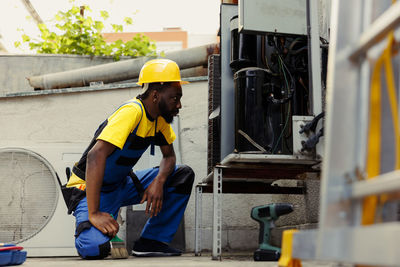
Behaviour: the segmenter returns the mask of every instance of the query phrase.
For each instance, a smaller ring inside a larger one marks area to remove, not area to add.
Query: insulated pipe
[[[141,69],[145,62],[153,58],[150,57],[141,57],[139,58],[133,59],[83,68],[38,76],[34,76],[27,78],[31,86],[36,89],[50,89],[88,86],[92,82],[99,82],[108,83],[132,79],[137,78]],[[219,52],[219,45],[215,43],[188,49],[177,51],[169,52],[165,54],[165,58],[175,61],[181,69],[185,69],[207,64],[209,55]]]
[[[207,76],[208,72],[208,68],[203,66],[198,66],[196,67],[190,68],[181,70],[181,77],[183,78],[194,77],[203,76]]]

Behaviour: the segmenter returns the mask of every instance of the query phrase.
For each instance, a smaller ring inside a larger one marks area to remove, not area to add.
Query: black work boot
[[[135,242],[133,247],[132,254],[133,255],[139,257],[152,257],[175,256],[180,256],[183,252],[170,246],[165,243],[155,240],[148,239],[141,237],[140,238],[140,239]]]

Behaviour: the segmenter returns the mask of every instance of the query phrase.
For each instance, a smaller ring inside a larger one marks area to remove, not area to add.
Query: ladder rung
[[[359,57],[375,44],[384,38],[389,31],[393,29],[400,24],[400,2],[396,2],[387,10],[376,19],[367,30],[363,32],[359,40],[355,45],[355,47],[350,54],[349,58],[353,61],[357,61]]]
[[[400,258],[400,254],[398,250],[398,244],[400,236],[400,222],[391,222],[389,223],[382,223],[369,226],[349,227],[338,225],[334,227],[328,227],[310,230],[303,230],[298,232],[293,235],[292,256],[295,258],[309,260],[336,261],[351,263],[368,264],[368,266],[399,266]]]
[[[363,197],[377,194],[390,193],[400,190],[400,169],[395,171],[378,176],[373,179],[366,180],[355,182],[352,187],[351,198],[361,198]]]

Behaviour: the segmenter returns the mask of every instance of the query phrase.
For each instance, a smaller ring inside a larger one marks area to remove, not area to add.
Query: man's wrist
[[[92,211],[88,212],[89,217],[91,217],[96,215],[100,212],[98,210],[96,211]]]
[[[167,178],[168,177],[164,176],[159,175],[154,179],[157,181],[162,183],[163,184],[166,182]]]

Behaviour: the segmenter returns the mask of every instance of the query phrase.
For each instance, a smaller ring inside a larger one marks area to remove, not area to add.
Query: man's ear
[[[159,92],[157,90],[153,90],[151,94],[152,101],[155,102],[159,99]]]

